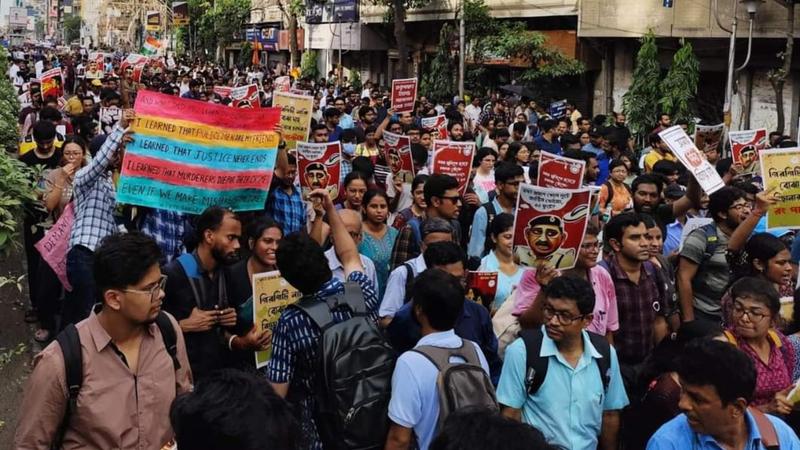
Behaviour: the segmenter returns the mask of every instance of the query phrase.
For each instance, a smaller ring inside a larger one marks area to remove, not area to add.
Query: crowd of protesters
[[[33,338],[47,346],[36,356],[19,414],[14,449],[338,449],[351,448],[422,449],[800,449],[800,422],[792,390],[800,374],[800,309],[794,307],[800,243],[791,231],[765,231],[764,214],[779,198],[715,147],[704,154],[727,185],[707,196],[657,134],[672,125],[669,114],[662,114],[642,149],[627,127],[624,113],[585,117],[571,103],[561,117],[551,117],[536,101],[498,93],[482,98],[418,98],[413,113],[395,114],[386,87],[368,81],[357,87],[335,71],[318,80],[296,77],[281,65],[229,69],[200,60],[154,59],[138,80],[120,66],[124,55],[106,53],[101,62],[82,52],[20,48],[11,50],[10,80],[29,100],[19,115],[20,160],[37,170],[41,208],[30,208],[23,225],[30,307],[25,319],[39,326]],[[198,215],[116,203],[115,182],[128,143],[137,138],[130,130],[137,91],[151,90],[197,102],[228,103],[214,88],[258,84],[260,106],[271,107],[276,78],[292,75],[292,88],[315,96],[308,142],[342,142],[341,180],[336,200],[320,189],[303,198],[298,182],[296,154],[281,146],[264,210],[239,212],[213,205]],[[572,269],[521,265],[513,251],[513,227],[520,184],[537,184],[539,155],[546,152],[585,161],[584,185],[593,188],[591,217]],[[423,128],[421,119],[445,115],[448,140],[476,142],[472,174],[465,194],[452,176],[433,173],[430,159],[439,131]],[[303,295],[301,302],[284,310],[273,329],[263,331],[252,319],[252,275],[275,270]],[[66,262],[67,289],[34,246],[69,207],[75,209]],[[382,149],[385,130],[409,136],[416,174],[410,184],[386,175]],[[488,306],[466,298],[467,272],[498,272],[496,296]],[[65,98],[41,97],[37,79],[50,68],[62,68]],[[711,218],[711,224],[682,235],[689,218]],[[791,139],[778,133],[769,136],[772,147],[797,147]],[[256,369],[253,352],[271,350],[267,367]],[[122,113],[111,121],[101,110],[118,107]]]

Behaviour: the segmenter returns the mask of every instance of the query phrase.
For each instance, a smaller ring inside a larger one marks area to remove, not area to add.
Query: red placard
[[[435,140],[432,165],[434,174],[445,174],[454,177],[459,183],[459,192],[464,195],[467,187],[473,159],[475,151],[475,146],[474,142],[459,142],[439,140]]]
[[[275,78],[273,85],[274,90],[278,92],[289,92],[291,85],[291,79],[289,75]]]
[[[585,167],[585,161],[568,158],[543,151],[540,154],[538,169],[537,183],[539,186],[564,189],[578,189],[582,186]]]
[[[522,265],[533,267],[543,263],[559,269],[566,269],[574,267],[590,214],[590,189],[566,190],[522,184],[518,196],[514,228],[514,250]]]
[[[259,92],[257,84],[251,84],[249,85],[232,88],[229,95],[232,101],[231,101],[230,106],[237,108],[260,108],[261,106],[259,98]]]
[[[315,189],[322,188],[327,188],[331,198],[335,200],[339,195],[340,173],[341,149],[340,141],[329,143],[311,143],[297,142],[297,161],[300,183],[304,198],[307,198],[309,193]]]
[[[41,79],[41,91],[43,98],[51,97],[58,98],[64,96],[63,79],[62,73],[60,68],[54,68],[43,73]]]
[[[413,112],[417,94],[417,78],[410,78],[408,79],[400,79],[392,80],[391,105],[396,113],[400,113]]]
[[[491,310],[497,290],[498,272],[481,272],[469,271],[467,279],[467,299],[480,303],[488,309]]]
[[[735,131],[730,131],[728,134],[730,141],[734,164],[740,164],[743,168],[743,173],[757,173],[759,169],[759,151],[765,149],[767,144],[767,129],[757,129],[759,130]]]
[[[414,173],[413,161],[410,148],[410,137],[389,132],[383,132],[384,146],[384,157],[391,170],[393,175],[393,179],[401,178],[404,183],[411,183],[414,177]]]
[[[440,115],[438,116],[425,118],[421,118],[421,126],[426,129],[432,132],[438,132],[438,136],[432,136],[433,139],[440,139],[445,140],[448,138],[447,131],[447,121],[445,115]]]

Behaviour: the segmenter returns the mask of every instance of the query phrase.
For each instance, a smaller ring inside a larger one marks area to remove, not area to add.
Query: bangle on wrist
[[[231,351],[233,351],[232,344],[234,340],[235,339],[239,336],[236,335],[232,335],[229,339],[228,344],[228,349]]]

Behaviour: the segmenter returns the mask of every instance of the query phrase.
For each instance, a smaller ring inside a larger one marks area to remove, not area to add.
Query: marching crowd
[[[84,53],[17,48],[8,76],[31,100],[19,113],[20,160],[37,170],[41,208],[29,208],[23,224],[31,308],[25,318],[39,325],[34,338],[47,346],[36,357],[22,403],[15,438],[17,449],[391,449],[800,449],[794,384],[800,375],[800,309],[794,308],[800,244],[791,231],[766,231],[765,213],[781,197],[724,155],[723,146],[702,149],[726,186],[707,196],[657,133],[675,124],[663,113],[640,149],[620,113],[587,117],[570,104],[561,117],[551,117],[536,101],[496,93],[486,98],[418,98],[413,113],[395,114],[386,88],[370,82],[358,87],[334,72],[319,80],[295,78],[293,88],[315,96],[308,142],[342,142],[341,183],[337,200],[321,188],[302,198],[295,153],[281,146],[264,210],[241,212],[214,205],[197,215],[116,203],[115,182],[127,145],[138,137],[129,131],[137,92],[152,90],[197,102],[230,103],[214,90],[256,82],[261,106],[270,107],[276,79],[287,75],[283,66],[228,69],[199,60],[153,60],[138,79],[110,52],[100,63]],[[551,218],[531,224],[526,236],[532,253],[548,250],[530,266],[522,265],[513,244],[517,198],[522,184],[537,184],[539,156],[547,152],[586,162],[583,183],[594,191],[588,226],[576,255],[557,252],[563,237]],[[445,115],[447,140],[476,143],[472,172],[465,194],[455,178],[431,170],[432,145],[441,131],[423,127],[422,119]],[[282,311],[275,327],[265,330],[253,320],[253,275],[276,270],[303,298]],[[35,248],[47,227],[72,209],[75,218],[67,239],[66,280],[60,279]],[[410,182],[387,175],[382,139],[385,131],[409,136],[416,174]],[[497,272],[496,294],[488,306],[474,300],[465,287],[469,271]],[[42,96],[36,85],[43,71],[61,67],[66,99]],[[772,147],[797,147],[790,137],[775,132],[768,137]],[[269,364],[257,370],[253,353],[270,349]],[[686,233],[683,229],[692,218],[709,218],[710,223]],[[574,268],[556,270],[557,258],[574,258]],[[112,120],[100,110],[119,107],[121,115]]]

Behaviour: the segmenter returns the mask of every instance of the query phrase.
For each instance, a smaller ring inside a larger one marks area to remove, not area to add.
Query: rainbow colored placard
[[[138,93],[135,106],[136,118],[132,126],[134,142],[127,144],[116,200],[123,203],[197,214],[213,204],[239,211],[263,209],[275,166],[279,136],[273,129],[280,119],[280,110],[276,108],[238,109],[234,112],[226,106],[175,97],[148,91]]]

